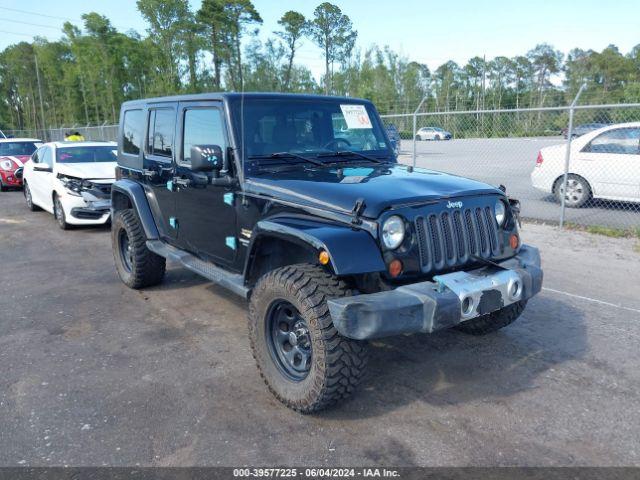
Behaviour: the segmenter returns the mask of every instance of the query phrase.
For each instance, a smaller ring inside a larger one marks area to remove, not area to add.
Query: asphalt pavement
[[[541,148],[565,142],[562,137],[535,137],[527,138],[457,139],[446,141],[427,141],[417,142],[417,166],[455,174],[479,180],[496,186],[501,184],[506,186],[508,194],[521,200],[523,217],[544,221],[559,222],[560,206],[551,195],[535,189],[531,186],[530,175],[535,166],[537,155]],[[596,200],[587,207],[576,209],[566,209],[566,221],[584,225],[601,225],[626,229],[640,227],[640,203],[609,202]],[[412,161],[412,140],[402,141],[400,161],[409,165]]]
[[[61,232],[50,214],[28,212],[20,191],[0,194],[0,466],[95,466],[292,465],[341,466],[640,465],[639,445],[640,359],[637,354],[640,337],[640,256],[632,239],[612,239],[579,232],[559,232],[551,226],[524,224],[523,238],[542,249],[546,289],[530,302],[521,318],[506,329],[482,338],[451,331],[374,341],[369,373],[353,399],[319,415],[303,416],[284,408],[267,391],[258,374],[250,352],[246,329],[246,304],[228,292],[179,267],[170,266],[164,284],[138,292],[125,287],[115,275],[108,228],[79,228]]]

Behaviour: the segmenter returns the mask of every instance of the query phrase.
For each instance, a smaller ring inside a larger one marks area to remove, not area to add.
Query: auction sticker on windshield
[[[347,125],[348,129],[371,129],[372,125],[366,109],[364,105],[354,105],[356,104],[347,105],[341,104],[340,107]]]

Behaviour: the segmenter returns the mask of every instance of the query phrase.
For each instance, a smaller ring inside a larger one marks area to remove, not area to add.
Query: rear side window
[[[127,154],[138,155],[142,145],[143,131],[143,115],[142,110],[130,110],[125,112],[123,123],[123,152]]]
[[[175,111],[172,109],[158,109],[156,110],[151,110],[149,120],[149,136],[147,153],[154,155],[172,158],[173,144],[175,128]]]
[[[584,151],[595,153],[628,154],[631,155],[636,155],[640,154],[640,128],[624,128],[620,129],[615,129],[607,131],[599,135],[588,144]]]
[[[219,145],[224,152],[226,146],[222,122],[222,118],[220,110],[216,108],[193,108],[185,111],[184,116],[184,121],[183,156],[183,160],[188,162],[190,159],[191,147],[199,145]]]

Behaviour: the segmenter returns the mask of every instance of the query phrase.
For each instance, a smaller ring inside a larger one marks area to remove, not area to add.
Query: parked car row
[[[10,188],[22,188],[28,208],[33,211],[42,209],[54,215],[61,229],[67,229],[69,225],[89,225],[104,224],[110,219],[111,187],[115,179],[117,143],[113,142],[59,142],[43,143],[40,139],[18,138],[0,139],[0,188],[4,190]]]

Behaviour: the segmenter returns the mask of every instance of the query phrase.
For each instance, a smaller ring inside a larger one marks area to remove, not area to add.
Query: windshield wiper
[[[338,151],[323,153],[318,154],[318,157],[335,157],[356,156],[362,158],[375,163],[385,163],[381,159],[369,156],[356,151],[342,150],[343,151]]]
[[[252,159],[267,159],[271,158],[276,159],[283,159],[289,163],[296,163],[294,162],[289,162],[288,159],[294,158],[299,159],[318,166],[322,166],[325,164],[321,161],[317,160],[294,153],[290,152],[274,152],[276,153],[261,155],[252,155],[247,158]]]

